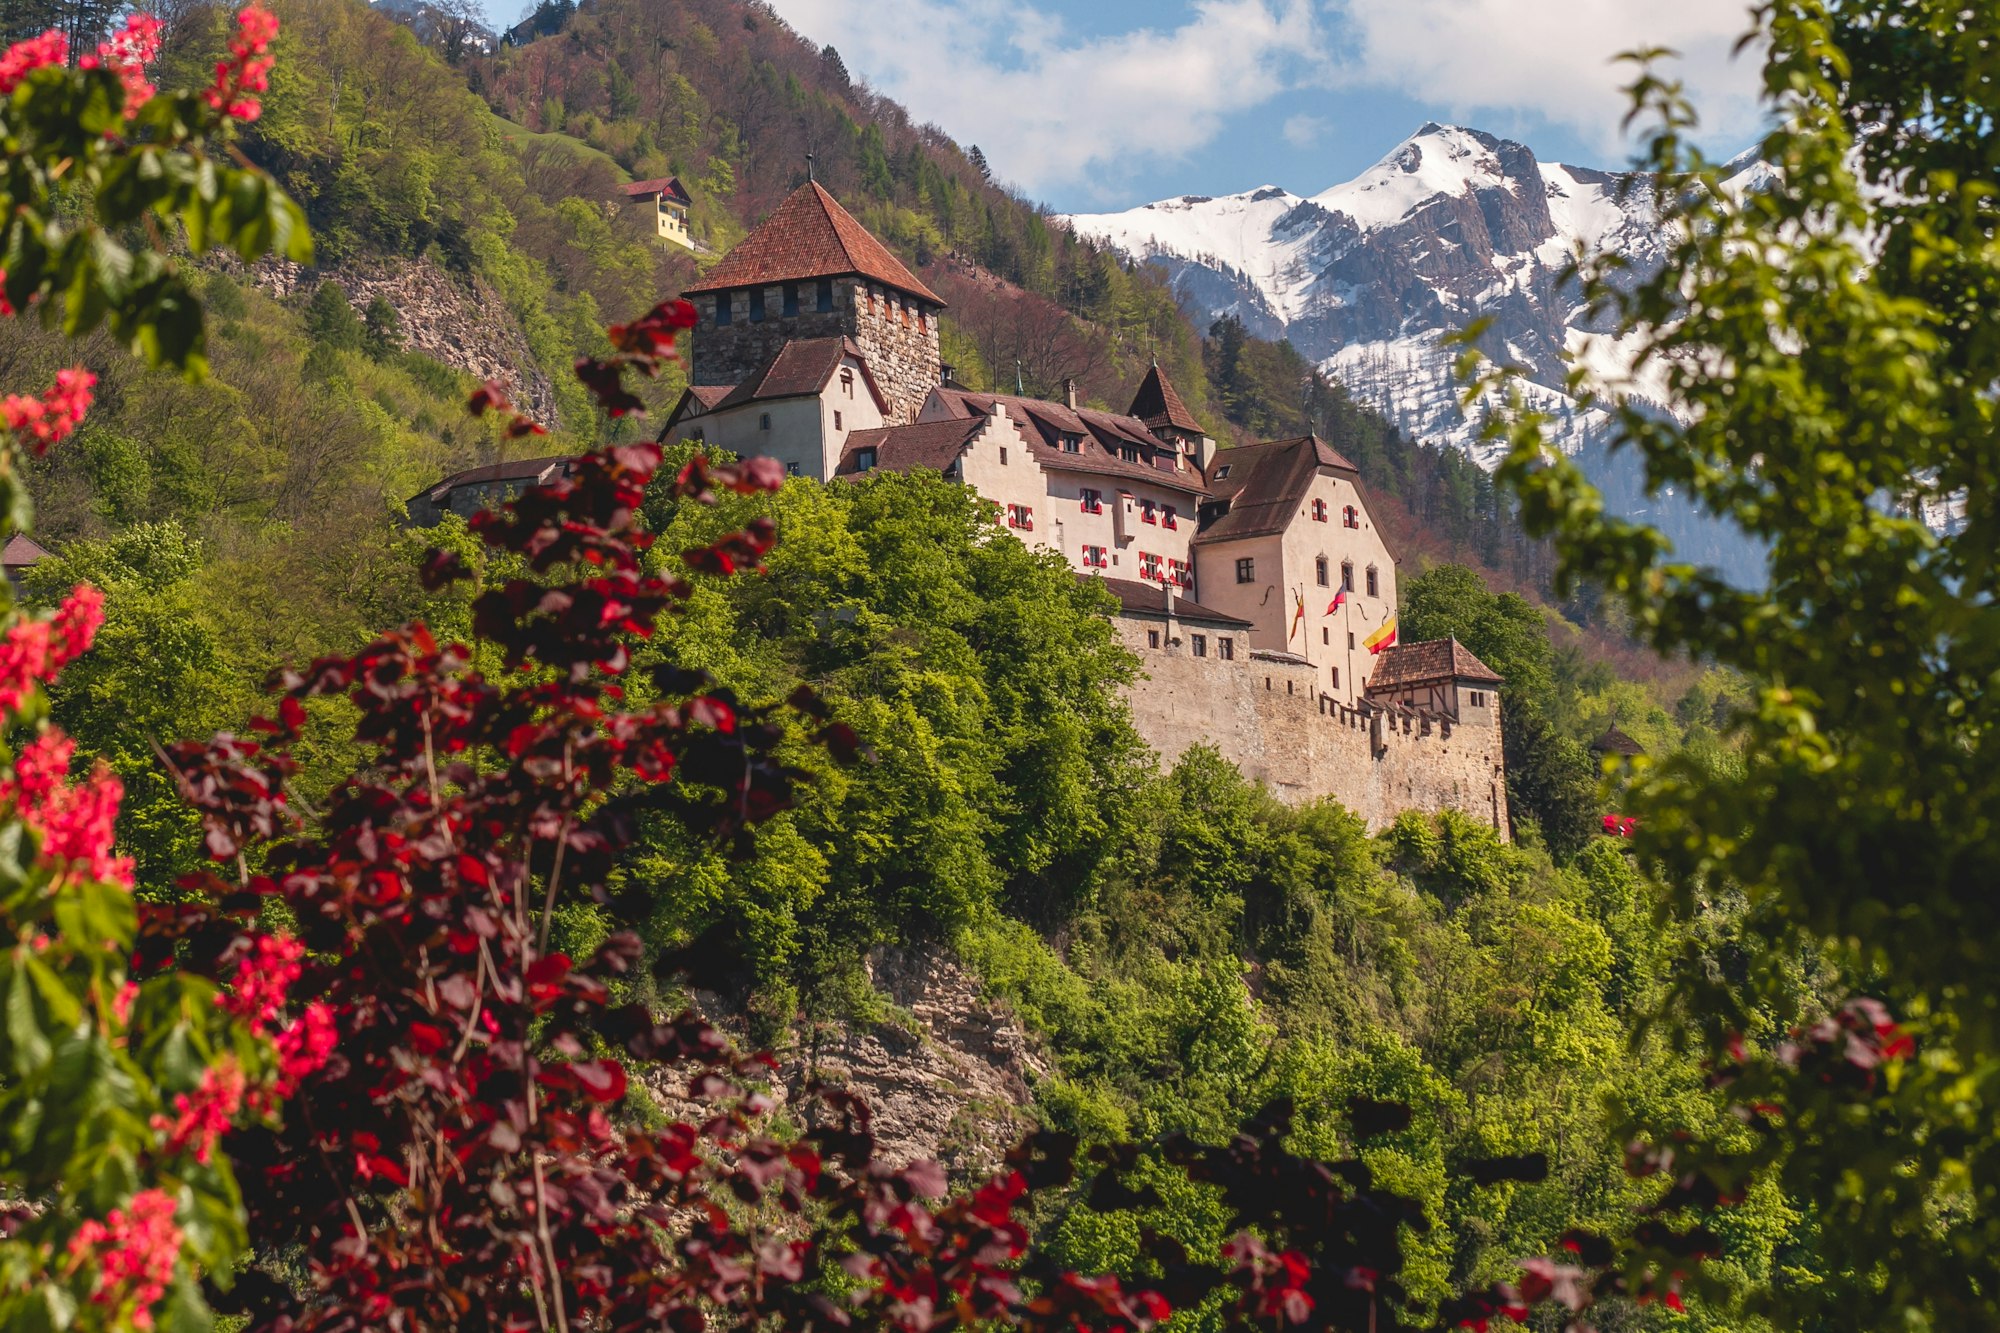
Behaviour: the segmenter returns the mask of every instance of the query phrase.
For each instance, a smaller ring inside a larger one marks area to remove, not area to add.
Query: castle
[[[1315,435],[1218,450],[1156,363],[1122,415],[1081,406],[1072,384],[1060,403],[953,386],[941,364],[938,319],[945,304],[817,183],[808,181],[685,293],[697,308],[689,386],[662,428],[662,441],[704,440],[740,455],[774,456],[797,476],[860,479],[877,470],[934,469],[995,503],[1000,522],[1027,544],[1057,549],[1084,578],[1098,579],[1118,599],[1117,631],[1144,666],[1128,693],[1138,731],[1170,763],[1192,744],[1207,743],[1288,801],[1334,796],[1378,829],[1406,809],[1454,809],[1508,832],[1496,674],[1455,641],[1396,642],[1396,564],[1370,518],[1355,465]]]

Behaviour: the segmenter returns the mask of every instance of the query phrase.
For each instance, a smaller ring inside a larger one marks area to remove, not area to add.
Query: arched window
[[[1328,507],[1324,499],[1314,499],[1311,505],[1312,519],[1318,522],[1326,522],[1328,518]]]
[[[1324,587],[1329,585],[1329,562],[1327,556],[1317,556],[1315,561],[1316,581],[1318,585]]]
[[[1373,597],[1379,596],[1379,586],[1378,573],[1376,567],[1370,566],[1366,571],[1366,592],[1368,596]]]
[[[1350,529],[1358,529],[1361,525],[1359,521],[1358,509],[1354,506],[1348,505],[1343,508],[1343,526]]]
[[[1354,568],[1350,560],[1341,565],[1341,590],[1352,593],[1354,589]]]

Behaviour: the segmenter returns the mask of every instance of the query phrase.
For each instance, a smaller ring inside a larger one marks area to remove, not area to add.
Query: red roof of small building
[[[1303,437],[1226,449],[1215,455],[1209,471],[1208,488],[1211,497],[1228,502],[1228,510],[1202,530],[1196,541],[1211,543],[1282,532],[1288,527],[1313,480],[1323,468],[1359,476],[1355,465],[1314,434]]]
[[[1200,424],[1186,407],[1175,387],[1155,361],[1139,387],[1127,414],[1142,421],[1151,429],[1171,428],[1197,435],[1205,434]]]
[[[0,565],[9,570],[22,569],[33,565],[53,554],[24,534],[18,532],[9,536],[0,552]]]
[[[945,304],[823,188],[810,180],[790,195],[741,242],[695,284],[685,289],[688,295],[835,276],[859,275],[939,306]]]
[[[1453,638],[1394,645],[1382,651],[1368,679],[1368,693],[1448,680],[1498,684],[1504,679]]]
[[[640,198],[665,195],[676,202],[686,205],[692,203],[691,198],[675,176],[630,183],[621,187],[621,193],[629,197]]]
[[[561,475],[573,460],[570,454],[508,461],[464,470],[450,475],[429,487],[410,500],[428,499],[435,504],[443,504],[451,492],[463,486],[503,481],[515,481],[540,484],[552,479],[550,474]]]

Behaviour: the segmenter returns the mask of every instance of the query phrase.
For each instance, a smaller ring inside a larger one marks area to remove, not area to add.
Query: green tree
[[[314,291],[306,306],[305,325],[309,337],[316,343],[339,350],[358,350],[362,345],[364,328],[347,296],[338,284],[328,280],[321,283]]]
[[[370,301],[363,316],[362,345],[371,357],[380,360],[401,349],[405,340],[400,314],[384,295],[378,293]]]
[[[1586,262],[1592,295],[1638,351],[1637,377],[1660,372],[1678,412],[1658,415],[1583,374],[1588,403],[1609,408],[1653,495],[1673,489],[1734,522],[1768,549],[1768,582],[1739,588],[1674,557],[1657,532],[1611,517],[1572,464],[1546,447],[1543,418],[1521,416],[1502,473],[1532,530],[1555,538],[1563,586],[1594,579],[1654,647],[1738,671],[1753,695],[1732,719],[1743,761],[1730,769],[1670,757],[1634,786],[1638,851],[1679,913],[1742,893],[1741,967],[1680,967],[1682,1015],[1736,1082],[1749,1128],[1676,1143],[1672,1170],[1697,1188],[1670,1196],[1685,1216],[1703,1196],[1741,1197],[1747,1180],[1772,1179],[1807,1206],[1825,1270],[1819,1282],[1770,1281],[1758,1303],[1783,1327],[1959,1329],[2000,1325],[2000,938],[2000,761],[1994,750],[2000,674],[2000,483],[1993,386],[2000,377],[2000,139],[1989,132],[2000,98],[1985,71],[2000,37],[2000,10],[1927,3],[1786,0],[1763,8],[1768,180],[1748,190],[1725,186],[1728,169],[1700,154],[1677,86],[1648,73],[1635,92],[1659,131],[1646,150],[1671,239],[1661,274],[1642,282]],[[1882,999],[1902,1025],[1859,1005],[1779,1046],[1736,1049],[1798,958],[1829,958],[1850,990]]]

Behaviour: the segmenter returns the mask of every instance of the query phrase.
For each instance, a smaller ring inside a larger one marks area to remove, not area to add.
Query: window
[[[1361,525],[1357,508],[1351,505],[1343,507],[1343,526],[1350,529],[1359,529]]]
[[[1330,645],[1330,629],[1322,626],[1322,639],[1323,645]]]
[[[868,447],[857,450],[855,456],[855,465],[856,471],[863,472],[871,470],[876,466],[877,452],[875,448]]]
[[[836,431],[843,429],[843,415],[841,411],[837,410],[833,413],[833,426]]]
[[[1148,644],[1149,648],[1157,649],[1160,645],[1160,632],[1156,630],[1150,630],[1147,632],[1148,638]]]
[[[1332,683],[1332,687],[1336,689],[1340,688],[1340,668],[1336,666],[1331,669]]]
[[[729,292],[722,292],[716,296],[715,316],[714,323],[719,326],[725,326],[731,324],[733,317],[733,294]]]
[[[1347,634],[1347,647],[1350,652],[1356,648],[1355,635],[1351,630]]]
[[[1329,586],[1330,580],[1328,558],[1322,555],[1315,558],[1316,581],[1319,586],[1324,587]]]
[[[831,312],[834,308],[834,291],[831,279],[820,279],[817,284],[816,305],[818,312],[823,313]]]
[[[843,368],[840,377],[843,390],[846,396],[850,398],[854,397],[854,388],[855,380],[854,371],[850,368]]]
[[[1377,568],[1370,566],[1366,572],[1366,592],[1368,596],[1373,597],[1379,596],[1379,584]]]
[[[1170,584],[1179,587],[1190,587],[1192,583],[1191,567],[1185,562],[1169,558],[1167,562],[1168,573],[1167,580]]]
[[[761,413],[759,419],[759,430],[768,431],[772,428],[772,419],[770,413]]]
[[[1005,445],[999,447],[999,461],[1002,466],[1008,464],[1008,449]]]
[[[1202,634],[1192,634],[1191,640],[1193,656],[1203,658],[1207,657],[1207,637]]]
[[[1341,590],[1351,593],[1354,589],[1354,570],[1351,562],[1343,562],[1341,568]]]
[[[796,317],[799,313],[798,289],[796,283],[785,283],[782,288],[782,315],[787,318]]]
[[[1225,636],[1218,639],[1218,654],[1219,658],[1226,661],[1234,659],[1233,639]]]
[[[1486,702],[1484,692],[1480,691],[1471,691],[1469,694],[1470,705],[1474,707],[1484,707]]]
[[[749,308],[749,321],[754,322],[762,322],[765,317],[764,289],[760,286],[749,290],[748,296]]]
[[[1119,449],[1119,456],[1122,461],[1135,464],[1140,462],[1139,450],[1136,446],[1128,445],[1122,445]]]
[[[1141,516],[1143,523],[1158,525],[1157,507],[1154,501],[1147,499],[1140,501]]]
[[[1313,499],[1311,506],[1312,519],[1317,522],[1326,522],[1328,518],[1328,507],[1324,499]]]
[[[1165,505],[1163,511],[1163,526],[1168,529],[1177,529],[1177,511],[1174,505]]]
[[[1094,545],[1084,545],[1083,550],[1083,560],[1086,568],[1102,569],[1108,567],[1105,547]]]
[[[1016,529],[1027,530],[1033,530],[1032,508],[1027,505],[1008,505],[1008,525]]]
[[[794,476],[800,475],[801,470],[799,462],[794,461],[786,463],[786,471],[787,475]]]
[[[1232,465],[1225,463],[1216,468],[1214,475],[1216,479],[1223,479],[1228,477],[1230,473]]]
[[[1161,579],[1160,555],[1140,552],[1141,567],[1140,574],[1142,579],[1151,581]]]
[[[1060,435],[1060,447],[1063,452],[1075,454],[1080,453],[1082,448],[1082,437],[1075,434],[1065,433]]]
[[[1083,488],[1080,492],[1080,508],[1081,512],[1097,514],[1102,512],[1102,501],[1101,492],[1092,488]]]
[[[1236,581],[1240,584],[1247,584],[1255,581],[1255,573],[1254,558],[1245,557],[1237,559],[1235,563]]]

